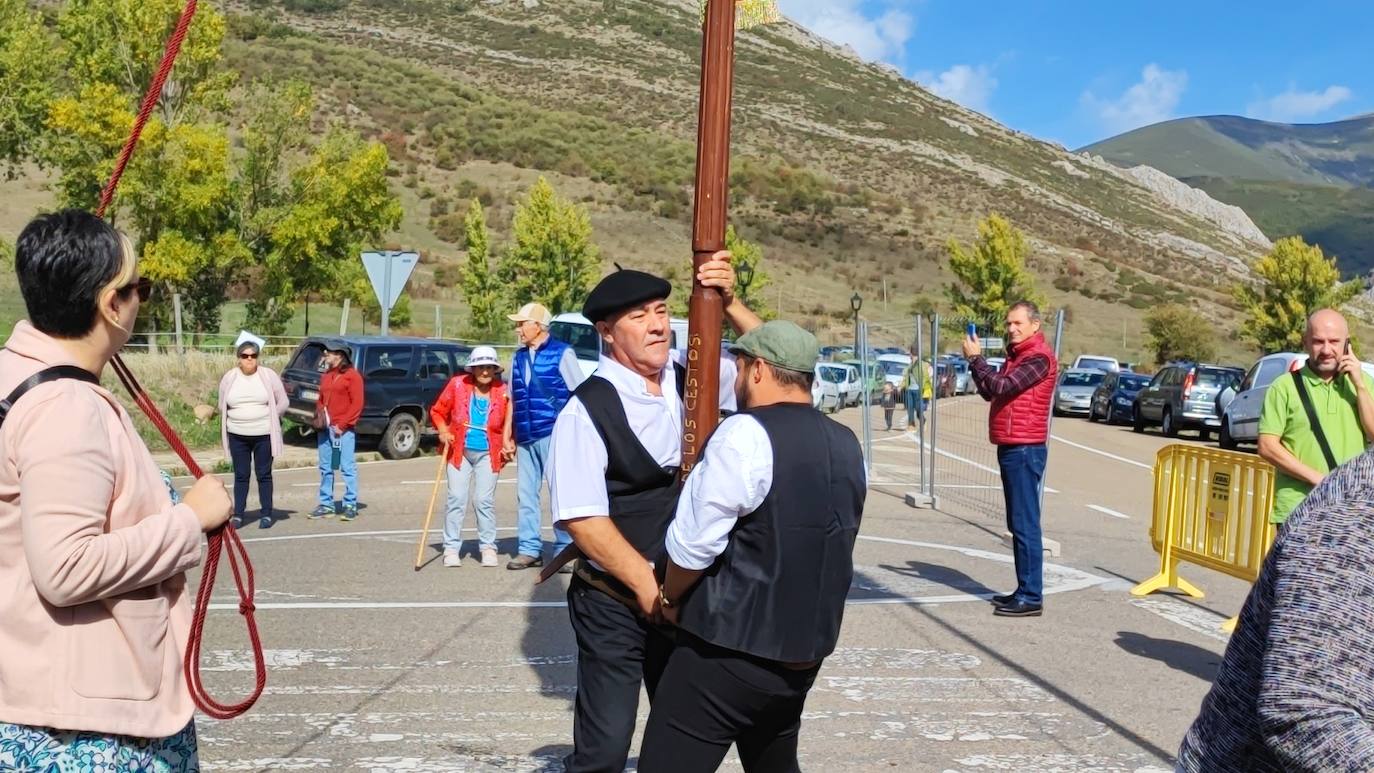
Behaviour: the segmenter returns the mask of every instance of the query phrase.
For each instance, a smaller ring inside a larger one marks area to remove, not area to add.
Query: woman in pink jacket
[[[128,239],[91,214],[70,210],[34,219],[18,237],[15,265],[29,320],[18,322],[0,354],[0,395],[13,395],[24,381],[56,365],[74,366],[71,376],[37,385],[15,400],[0,426],[0,627],[0,770],[198,770],[193,704],[181,669],[192,613],[185,572],[201,561],[201,533],[222,525],[230,516],[230,500],[222,482],[204,477],[175,505],[154,461],[116,398],[91,380],[127,342],[151,285],[138,277],[135,253]]]

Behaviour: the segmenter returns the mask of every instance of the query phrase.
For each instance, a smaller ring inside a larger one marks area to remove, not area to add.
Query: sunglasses
[[[245,352],[238,355],[239,359],[244,360],[254,360],[258,359],[258,354]]]
[[[136,280],[118,289],[120,295],[129,293],[131,291],[136,291],[140,303],[146,303],[150,299],[153,287],[153,283],[151,279],[145,277],[141,277]]]

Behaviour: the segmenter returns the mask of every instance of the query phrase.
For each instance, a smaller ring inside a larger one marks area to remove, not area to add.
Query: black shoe
[[[997,606],[1004,606],[1014,601],[1015,597],[1015,593],[1009,593],[1010,594],[995,595],[991,597],[990,601]]]
[[[272,517],[268,516],[262,516],[259,521],[259,529],[270,529],[274,524]]]
[[[1036,604],[1032,604],[1022,601],[1014,600],[1005,605],[999,606],[994,609],[994,615],[998,616],[1015,617],[1028,617],[1041,616],[1043,609],[1042,605]]]
[[[233,529],[238,530],[242,528],[244,521],[243,517],[239,516],[234,516],[230,519],[230,523]]]

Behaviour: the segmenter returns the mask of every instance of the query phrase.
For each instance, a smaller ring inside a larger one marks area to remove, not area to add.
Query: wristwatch
[[[666,596],[665,586],[661,585],[659,588],[659,600],[662,606],[666,608],[673,608],[676,604]]]

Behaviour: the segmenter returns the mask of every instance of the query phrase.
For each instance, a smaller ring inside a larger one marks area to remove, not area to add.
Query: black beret
[[[655,300],[667,299],[673,288],[668,281],[644,272],[632,270],[617,270],[601,280],[588,296],[582,310],[583,315],[593,323],[600,322],[621,311]]]

